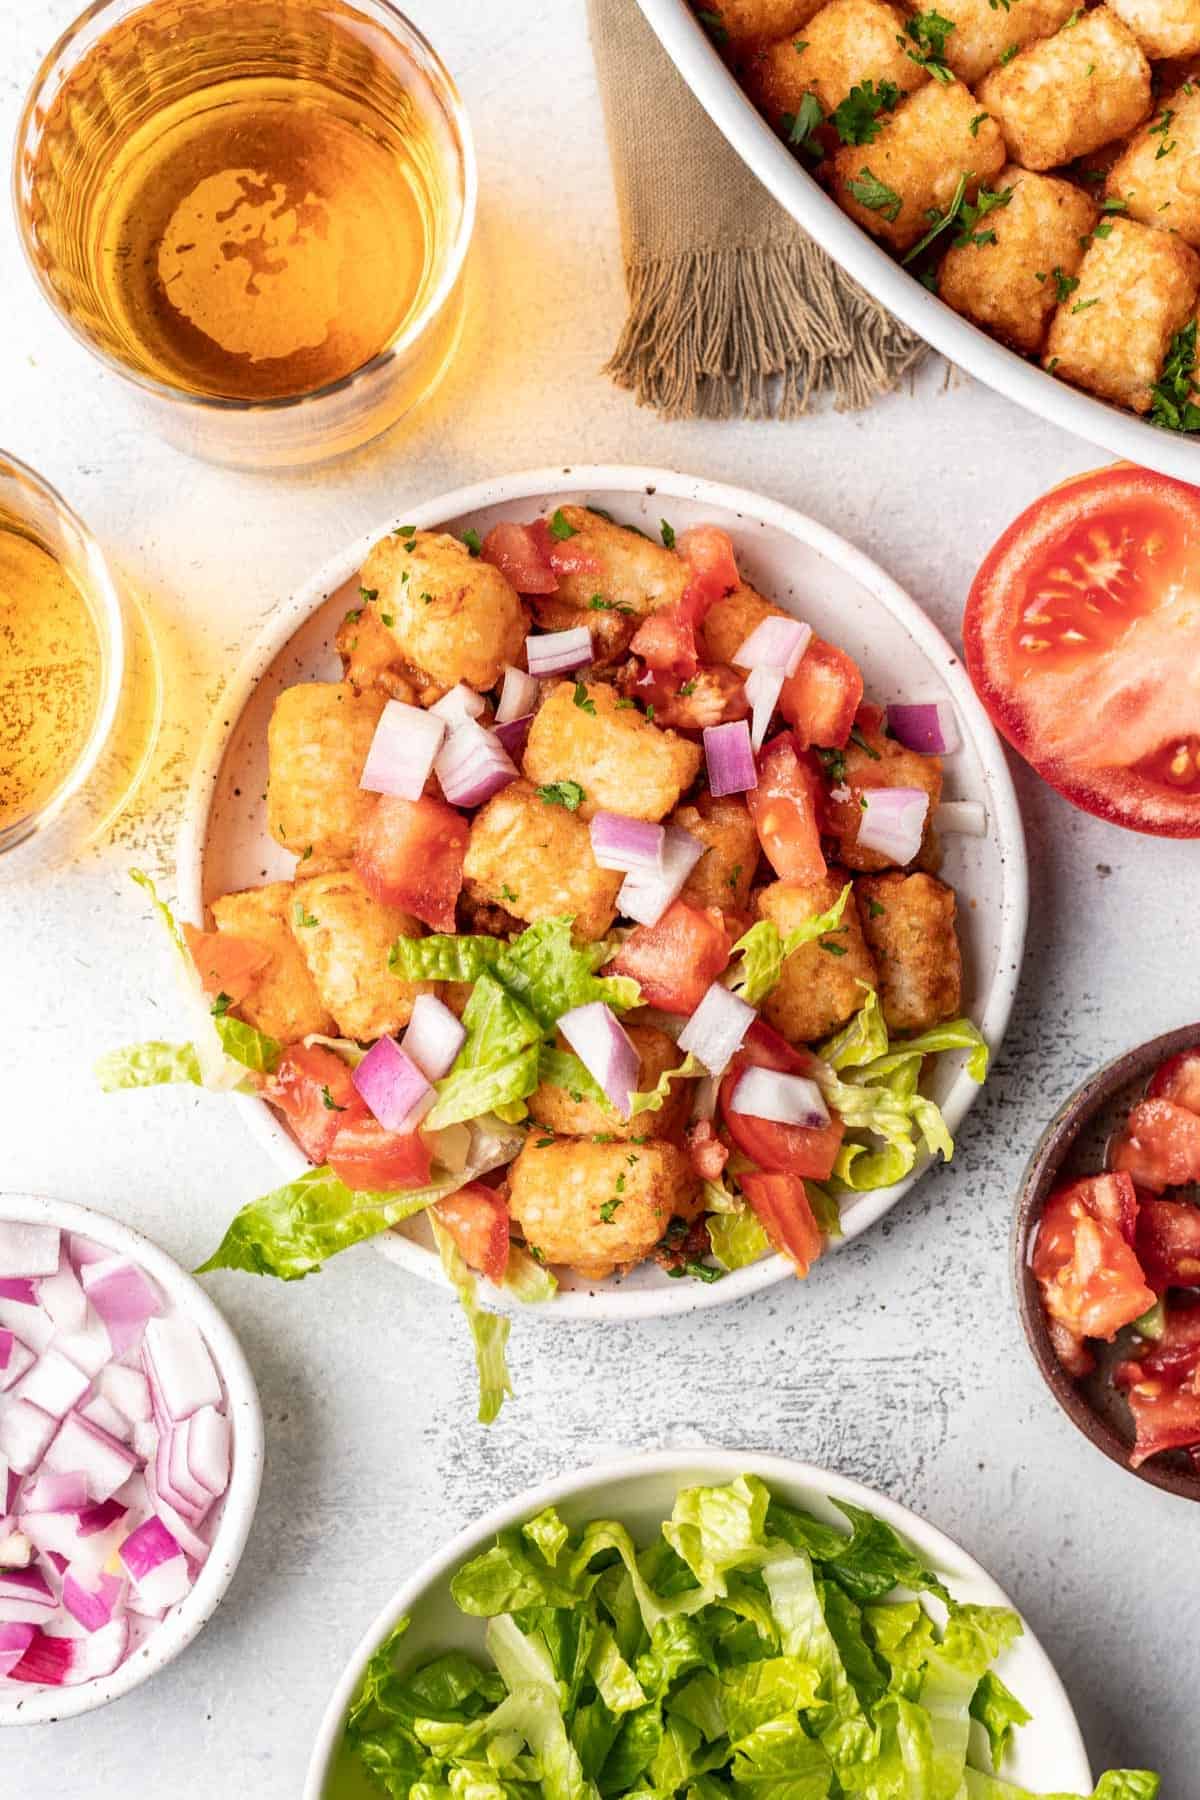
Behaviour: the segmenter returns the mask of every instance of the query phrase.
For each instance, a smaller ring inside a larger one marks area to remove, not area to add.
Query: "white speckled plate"
[[[1006,1027],[1018,976],[1027,912],[1027,872],[1022,827],[1004,754],[954,650],[913,600],[865,556],[823,526],[778,503],[699,478],[653,469],[605,467],[538,471],[495,479],[403,510],[336,555],[299,592],[282,602],[231,684],[202,753],[180,846],[179,897],[185,915],[199,920],[204,904],[227,891],[291,876],[294,860],[266,834],[266,729],[277,692],[296,681],[337,678],[341,670],[331,642],[344,611],[357,597],[357,572],[371,544],[399,522],[460,533],[472,525],[482,533],[502,517],[524,521],[563,498],[606,508],[616,520],[656,533],[664,514],[679,531],[699,522],[715,523],[730,532],[746,580],[850,652],[863,668],[868,695],[882,702],[903,697],[950,699],[960,722],[964,747],[946,762],[945,798],[982,803],[989,823],[985,837],[948,836],[943,875],[957,890],[964,963],[964,1006],[995,1049]],[[670,1279],[651,1262],[622,1279],[591,1283],[566,1275],[555,1300],[534,1313],[562,1319],[652,1317],[728,1302],[789,1277],[791,1264],[775,1255],[710,1285]],[[417,1219],[375,1240],[382,1253],[425,1278],[443,1279],[425,1222]],[[263,1101],[241,1099],[247,1118],[287,1175],[296,1176],[309,1165],[294,1139]],[[931,1091],[956,1132],[977,1093],[957,1057],[942,1057]],[[922,1173],[923,1161],[905,1181],[889,1189],[848,1197],[843,1206],[844,1244],[858,1235],[888,1210]]]
[[[844,1501],[875,1514],[904,1536],[933,1570],[943,1574],[956,1597],[972,1604],[1012,1606],[1011,1601],[981,1566],[938,1529],[900,1505],[848,1478],[782,1457],[755,1452],[700,1449],[631,1456],[559,1478],[515,1498],[466,1529],[413,1573],[373,1622],[350,1659],[325,1711],[310,1762],[302,1800],[333,1800],[334,1789],[328,1782],[347,1710],[370,1655],[404,1615],[413,1620],[404,1640],[405,1666],[455,1647],[479,1657],[484,1643],[483,1622],[460,1614],[449,1593],[449,1581],[460,1565],[489,1546],[496,1533],[523,1522],[553,1503],[573,1527],[600,1516],[622,1520],[640,1545],[651,1541],[682,1487],[728,1482],[741,1473],[757,1473],[779,1498],[845,1530],[846,1520],[830,1502]],[[1004,1770],[1005,1779],[1039,1793],[1091,1793],[1093,1785],[1086,1752],[1068,1697],[1044,1649],[1029,1629],[997,1662],[997,1671],[1034,1717],[1018,1731]],[[337,1794],[368,1794],[352,1780],[336,1787]]]

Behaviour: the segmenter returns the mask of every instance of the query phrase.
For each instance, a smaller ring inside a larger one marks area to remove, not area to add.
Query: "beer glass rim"
[[[208,395],[152,377],[111,353],[67,313],[40,266],[22,195],[22,171],[27,150],[39,140],[47,111],[47,93],[56,74],[59,88],[112,22],[137,10],[151,11],[157,0],[94,0],[61,34],[39,65],[18,119],[11,173],[11,197],[23,253],[35,281],[57,317],[84,347],[115,373],[161,399],[227,415],[265,415],[308,406],[336,394],[344,394],[410,351],[437,322],[454,295],[473,235],[478,196],[477,161],[471,125],[455,81],[434,45],[391,0],[340,0],[344,6],[380,24],[399,48],[418,51],[422,72],[431,80],[450,124],[462,185],[462,208],[458,226],[433,291],[402,332],[368,360],[345,375],[298,394],[256,399]],[[219,5],[221,0],[195,0],[200,5]]]

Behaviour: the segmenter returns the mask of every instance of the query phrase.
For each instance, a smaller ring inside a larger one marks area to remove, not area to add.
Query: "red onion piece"
[[[389,699],[379,719],[359,782],[360,789],[415,801],[420,798],[447,730],[446,720],[417,707]]]
[[[91,1570],[73,1564],[68,1566],[63,1580],[62,1605],[89,1633],[94,1633],[110,1623],[119,1607],[125,1586],[122,1577]]]
[[[87,1392],[90,1386],[90,1378],[51,1345],[42,1355],[14,1389],[16,1396],[36,1406],[56,1419],[64,1418]]]
[[[497,735],[471,720],[451,734],[436,759],[435,768],[445,798],[453,805],[471,808],[478,806],[517,777],[517,770]]]
[[[459,682],[428,710],[433,715],[446,721],[448,729],[452,732],[464,724],[478,720],[485,710],[485,702],[482,696],[464,683]]]
[[[79,1471],[58,1474],[42,1471],[25,1487],[22,1497],[22,1508],[30,1513],[47,1512],[81,1512],[87,1507],[89,1498],[84,1477]]]
[[[81,1271],[83,1265],[90,1262],[107,1260],[112,1254],[111,1250],[80,1234],[70,1233],[67,1240],[69,1261],[77,1271]]]
[[[57,1429],[58,1421],[28,1402],[19,1400],[8,1404],[0,1418],[0,1454],[5,1457],[11,1470],[20,1475],[28,1475],[38,1466]]]
[[[151,1402],[149,1384],[141,1370],[117,1363],[111,1363],[101,1370],[96,1380],[96,1388],[124,1418],[134,1424],[151,1420]]]
[[[829,1112],[816,1082],[804,1077],[759,1067],[744,1069],[733,1090],[729,1103],[731,1110],[765,1120],[814,1129],[829,1124]]]
[[[663,826],[624,815],[600,811],[590,821],[589,829],[592,852],[597,865],[604,869],[625,872],[643,872],[651,876],[661,876],[664,871],[665,830]]]
[[[558,1028],[621,1117],[627,1119],[631,1111],[630,1097],[636,1090],[640,1067],[640,1057],[634,1045],[609,1007],[602,1002],[593,1002],[570,1010],[558,1019]]]
[[[191,1585],[185,1556],[178,1542],[157,1515],[153,1515],[128,1537],[120,1547],[118,1555],[142,1602],[156,1609],[169,1607],[184,1597]]]
[[[373,1115],[385,1129],[401,1134],[413,1130],[436,1100],[436,1093],[418,1066],[393,1038],[380,1038],[352,1073],[352,1081]]]
[[[136,1466],[136,1459],[128,1448],[104,1431],[75,1413],[70,1413],[63,1422],[42,1460],[46,1470],[57,1473],[82,1472],[86,1480],[90,1499],[97,1503],[109,1499],[124,1482]]]
[[[892,703],[887,706],[887,723],[891,735],[906,748],[920,753],[944,755],[952,753],[960,747],[961,740],[954,708],[946,701],[909,703]]]
[[[466,1039],[466,1029],[456,1015],[435,995],[422,993],[414,1001],[411,1018],[401,1043],[402,1050],[429,1082],[436,1082],[448,1073]]]
[[[22,1658],[9,1672],[9,1679],[50,1686],[76,1686],[111,1675],[124,1659],[129,1649],[129,1622],[123,1615],[86,1637],[65,1637],[38,1630]]]
[[[161,1298],[150,1281],[136,1264],[121,1255],[88,1264],[82,1269],[82,1289],[106,1327],[114,1354],[118,1356],[140,1340],[146,1322],[163,1311]]]
[[[148,1479],[147,1484],[155,1511],[192,1562],[202,1567],[209,1554],[209,1546],[170,1504],[155,1487],[152,1480]],[[148,1467],[146,1476],[151,1477],[152,1472]]]
[[[8,1301],[34,1308],[37,1304],[37,1296],[33,1281],[26,1278],[2,1278],[0,1282],[0,1302]]]
[[[36,1627],[30,1623],[0,1623],[0,1680],[8,1675],[15,1664],[19,1662],[35,1636]]]
[[[5,1221],[0,1223],[0,1278],[29,1278],[53,1275],[58,1269],[60,1257],[60,1233],[56,1227]]]
[[[181,1317],[152,1318],[147,1325],[143,1341],[143,1355],[152,1395],[159,1399],[166,1414],[172,1420],[186,1418],[202,1406],[222,1404],[221,1383],[201,1333],[191,1320]]]
[[[0,1329],[0,1392],[6,1391],[21,1379],[33,1366],[36,1359],[32,1350],[11,1330]]]
[[[538,635],[529,634],[526,639],[526,656],[529,674],[538,678],[570,672],[585,666],[593,660],[594,652],[590,630],[585,625],[566,630]]]
[[[95,1378],[111,1359],[113,1353],[107,1330],[98,1317],[90,1317],[88,1324],[82,1331],[59,1334],[55,1340],[56,1346],[86,1373]]]
[[[119,1441],[128,1444],[132,1441],[132,1425],[102,1394],[94,1394],[77,1408],[81,1417],[94,1424]]]
[[[208,1510],[208,1494],[190,1481],[186,1466],[186,1421],[179,1426],[164,1430],[157,1443],[154,1467],[154,1489],[193,1527],[199,1527]]]
[[[64,1256],[57,1271],[51,1276],[40,1278],[36,1283],[37,1301],[57,1329],[61,1331],[83,1330],[87,1321],[87,1299],[76,1273]]]
[[[516,719],[498,724],[495,729],[495,735],[507,753],[514,758],[522,757],[534,715],[529,713]]]
[[[678,1038],[679,1048],[696,1056],[714,1077],[722,1072],[739,1046],[756,1016],[756,1011],[719,982],[713,982]]]
[[[745,696],[752,706],[751,743],[755,752],[761,748],[777,705],[785,678],[782,669],[762,667],[752,669],[744,684]]]
[[[37,1566],[26,1569],[0,1571],[0,1621],[6,1624],[40,1623],[54,1609],[57,1601],[43,1572]]]
[[[856,843],[862,848],[873,850],[900,866],[905,866],[916,856],[920,848],[929,807],[929,796],[923,788],[866,788],[861,791],[863,810]]]
[[[229,1420],[213,1408],[205,1408],[196,1413],[188,1423],[187,1456],[189,1473],[214,1499],[224,1493],[229,1483],[231,1456],[231,1438]]]
[[[745,719],[703,729],[703,738],[710,792],[715,797],[749,791],[757,786],[757,776],[749,725]]]
[[[540,691],[539,684],[535,677],[508,664],[505,668],[500,695],[495,714],[496,725],[502,725],[514,722],[532,714],[537,705]]]
[[[621,913],[641,924],[655,925],[682,890],[691,872],[704,853],[705,846],[681,827],[668,825],[665,829],[662,874],[652,875],[639,871],[628,874],[618,893],[618,906]]]
[[[760,622],[732,655],[733,665],[753,670],[762,668],[777,669],[787,678],[794,674],[812,637],[811,626],[792,618],[771,615]]]

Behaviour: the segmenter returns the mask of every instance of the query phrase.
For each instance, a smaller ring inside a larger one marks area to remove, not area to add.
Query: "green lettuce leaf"
[[[543,1034],[538,1020],[492,973],[484,972],[477,980],[461,1019],[468,1035],[449,1074],[436,1084],[439,1098],[423,1123],[433,1129],[474,1118],[499,1106],[523,1101],[537,1086],[539,1045]]]
[[[102,1091],[111,1092],[126,1089],[181,1083],[203,1086],[204,1082],[195,1046],[190,1043],[171,1043],[149,1041],[105,1053],[94,1065],[94,1071]]]
[[[248,1024],[226,1013],[214,1019],[217,1034],[226,1055],[255,1074],[272,1074],[279,1062],[283,1047],[280,1043]]]
[[[849,1678],[835,1638],[826,1620],[809,1556],[801,1551],[780,1555],[765,1564],[763,1571],[784,1654],[813,1665],[821,1678],[823,1704],[810,1715],[816,1733],[838,1771],[866,1762],[877,1750],[877,1735]]]
[[[641,995],[637,982],[627,977],[598,977],[594,971],[613,955],[613,946],[605,941],[577,946],[571,941],[572,918],[561,917],[534,923],[512,942],[494,965],[497,978],[536,1015],[546,1032],[551,1031],[562,1014],[584,1004],[600,1001],[619,1011],[636,1005]]]
[[[836,1072],[870,1063],[887,1053],[889,1046],[888,1034],[877,991],[866,987],[864,1003],[843,1028],[820,1047],[816,1054]]]
[[[557,1279],[549,1269],[537,1261],[529,1252],[518,1245],[511,1244],[502,1289],[523,1304],[541,1304],[552,1298],[558,1289]]]
[[[538,1549],[548,1565],[553,1568],[557,1562],[558,1555],[568,1542],[569,1532],[554,1506],[549,1506],[522,1527],[522,1535]]]
[[[1114,1770],[1102,1775],[1091,1796],[1058,1793],[1041,1795],[1032,1790],[1014,1785],[997,1777],[968,1768],[965,1775],[964,1794],[967,1800],[1157,1800],[1161,1786],[1161,1777],[1154,1773],[1141,1770]]]
[[[852,1535],[829,1561],[831,1575],[856,1601],[865,1602],[882,1598],[899,1586],[932,1592],[949,1602],[949,1595],[943,1583],[884,1521],[848,1502],[838,1501],[836,1506],[851,1522]]]
[[[780,1718],[765,1724],[736,1744],[731,1770],[735,1796],[745,1800],[826,1800],[832,1789],[834,1771],[825,1749],[808,1735],[799,1721]]]
[[[476,1279],[450,1236],[434,1214],[429,1220],[445,1272],[455,1290],[472,1335],[479,1382],[478,1423],[491,1424],[499,1414],[505,1400],[513,1392],[505,1354],[511,1323],[510,1318],[489,1311],[478,1304]]]
[[[1001,1769],[1015,1729],[1029,1722],[1032,1716],[998,1676],[990,1668],[981,1678],[970,1703],[970,1714],[984,1727],[988,1738],[993,1768],[997,1772]]]
[[[726,1576],[729,1571],[762,1560],[766,1519],[770,1496],[765,1484],[755,1476],[740,1476],[724,1486],[684,1488],[677,1495],[671,1519],[663,1525],[662,1536],[691,1571],[698,1585],[722,1596],[726,1593]]]
[[[802,946],[837,931],[851,891],[851,885],[847,882],[833,906],[823,913],[815,914],[784,936],[773,920],[760,920],[733,944],[732,955],[741,955],[742,961],[729,985],[747,1004],[758,1006],[780,979],[784,961]]]
[[[398,937],[389,954],[388,966],[393,973],[408,981],[435,980],[474,982],[487,970],[493,968],[508,946],[504,940],[483,935],[432,934],[423,938]]]
[[[705,1223],[714,1259],[724,1270],[731,1271],[750,1265],[770,1252],[770,1245],[763,1227],[752,1210],[747,1206],[734,1213],[709,1213]]]
[[[603,1090],[575,1053],[545,1044],[539,1053],[538,1084],[548,1083],[563,1089],[574,1099],[586,1099],[616,1114]],[[670,1095],[671,1083],[676,1080],[704,1078],[709,1072],[697,1057],[689,1054],[680,1066],[664,1071],[653,1089],[636,1092],[630,1097],[630,1118],[636,1117],[647,1111],[659,1111]]]

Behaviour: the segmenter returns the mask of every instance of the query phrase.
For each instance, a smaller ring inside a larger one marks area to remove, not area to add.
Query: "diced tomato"
[[[1139,1205],[1137,1192],[1131,1178],[1126,1173],[1108,1173],[1075,1180],[1066,1191],[1071,1198],[1081,1201],[1094,1218],[1103,1220],[1117,1228],[1128,1244],[1134,1245]]]
[[[1179,1387],[1152,1380],[1131,1387],[1127,1396],[1136,1426],[1136,1442],[1130,1457],[1130,1467],[1138,1468],[1151,1456],[1170,1449],[1184,1449],[1200,1443],[1200,1394],[1194,1384],[1194,1377]]]
[[[365,887],[376,899],[413,914],[436,932],[455,931],[455,906],[461,889],[469,829],[466,819],[445,802],[424,794],[417,802],[382,794],[360,831],[353,864]]]
[[[598,578],[603,573],[600,559],[579,540],[581,534],[574,532],[566,538],[556,538],[546,518],[539,518],[529,527],[538,550],[544,561],[558,578],[575,574]]]
[[[729,1157],[729,1149],[718,1137],[710,1119],[699,1119],[690,1124],[685,1134],[689,1157],[694,1171],[701,1179],[716,1182],[720,1180]]]
[[[491,528],[482,541],[481,558],[499,569],[519,593],[527,595],[547,595],[557,593],[558,579],[533,528],[513,522],[502,521]]]
[[[370,1115],[341,1122],[326,1159],[335,1175],[354,1191],[389,1192],[426,1186],[430,1180],[431,1152],[418,1132],[400,1134],[389,1131]]]
[[[232,1005],[238,1005],[253,991],[272,954],[262,943],[230,933],[203,931],[185,922],[182,927],[185,941],[205,993],[211,996],[226,995]]]
[[[658,674],[671,677],[679,683],[689,682],[700,668],[695,633],[711,606],[736,588],[739,581],[732,545],[727,535],[716,527],[700,526],[682,534],[678,541],[678,551],[689,567],[689,582],[679,600],[657,610],[643,621],[631,641],[630,649]]]
[[[341,1125],[366,1115],[366,1106],[353,1083],[350,1067],[335,1052],[324,1046],[299,1043],[286,1049],[265,1091],[266,1098],[283,1113],[293,1133],[313,1165],[324,1165]]]
[[[760,1020],[755,1021],[720,1084],[719,1103],[722,1120],[734,1145],[764,1169],[816,1180],[829,1178],[844,1136],[844,1124],[835,1116],[823,1127],[802,1127],[766,1120],[732,1110],[730,1100],[745,1068],[753,1065],[811,1077],[814,1064],[809,1051],[797,1049]]]
[[[727,664],[700,664],[692,678],[683,683],[648,666],[639,672],[637,663],[629,663],[618,680],[621,692],[653,707],[654,722],[669,728],[695,731],[750,716],[750,706],[745,695],[743,676]]]
[[[630,650],[645,662],[648,668],[661,678],[668,678],[672,687],[687,683],[696,673],[699,663],[695,632],[696,621],[687,614],[683,601],[662,608],[648,616],[639,626],[630,643]]]
[[[1160,1098],[1200,1114],[1200,1048],[1182,1052],[1162,1063],[1147,1087],[1147,1098]]]
[[[1127,1171],[1139,1186],[1158,1192],[1165,1188],[1200,1181],[1200,1115],[1169,1100],[1156,1098],[1142,1101],[1133,1108],[1111,1151],[1109,1160],[1114,1169]]]
[[[779,700],[779,709],[794,731],[799,749],[845,747],[863,697],[863,678],[857,665],[846,652],[815,635],[810,641],[795,673],[785,681]]]
[[[1049,1338],[1058,1360],[1069,1374],[1075,1379],[1082,1379],[1094,1371],[1096,1364],[1096,1359],[1088,1348],[1084,1339],[1071,1331],[1057,1319],[1048,1316],[1046,1323]]]
[[[613,973],[628,976],[640,982],[642,1002],[670,1013],[687,1014],[694,1012],[712,982],[723,972],[729,961],[731,942],[719,909],[700,909],[676,899],[654,926],[637,925],[608,969]]]
[[[816,882],[825,879],[826,863],[821,849],[819,814],[824,789],[820,771],[810,753],[798,754],[791,732],[781,733],[765,746],[758,761],[758,785],[745,796],[763,850],[778,875],[785,880]]]
[[[1166,1304],[1165,1309],[1165,1327],[1161,1339],[1148,1341],[1136,1357],[1120,1364],[1113,1373],[1117,1386],[1128,1386],[1140,1380],[1155,1379],[1177,1384],[1190,1375],[1200,1362],[1200,1301],[1187,1304]]]
[[[1046,1203],[1035,1240],[1032,1268],[1038,1279],[1046,1312],[1076,1336],[1112,1340],[1122,1326],[1133,1322],[1154,1304],[1155,1296],[1146,1283],[1141,1266],[1118,1226],[1090,1211],[1087,1183],[1070,1184],[1051,1194]]]
[[[690,601],[695,623],[700,623],[711,604],[735,591],[740,581],[733,545],[726,532],[714,526],[701,525],[683,532],[677,542],[678,552],[690,569],[690,578],[684,601]]]
[[[799,1175],[774,1171],[750,1170],[739,1175],[739,1183],[773,1247],[794,1262],[798,1276],[806,1276],[811,1265],[821,1254],[822,1238],[808,1199],[803,1179]]]
[[[449,1233],[469,1267],[497,1283],[503,1280],[510,1255],[509,1212],[502,1195],[478,1182],[472,1182],[438,1202],[431,1209]]]
[[[1200,1286],[1200,1208],[1185,1201],[1173,1201],[1147,1197],[1142,1202],[1139,1212],[1136,1243],[1137,1253],[1148,1282],[1160,1293],[1172,1286]]]

